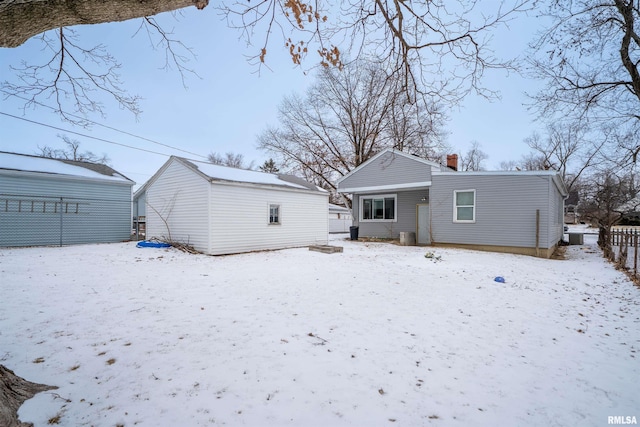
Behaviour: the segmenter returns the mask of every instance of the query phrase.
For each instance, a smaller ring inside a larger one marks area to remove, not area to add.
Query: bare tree
[[[499,165],[498,170],[505,171],[512,171],[521,170],[520,163],[517,161],[513,160],[510,160],[506,161],[501,161]]]
[[[553,167],[551,159],[555,147],[551,147],[552,143],[550,140],[546,140],[539,132],[534,131],[534,133],[523,140],[532,150],[530,153],[523,155],[522,164],[524,170],[547,170]]]
[[[76,123],[83,123],[82,119],[63,111],[63,105],[72,100],[75,113],[85,115],[89,112],[102,113],[102,105],[95,100],[95,90],[112,95],[120,106],[131,111],[135,114],[139,114],[139,96],[129,95],[121,88],[122,83],[117,72],[120,65],[106,50],[105,46],[101,44],[91,47],[83,47],[78,41],[75,31],[71,29],[60,28],[49,33],[44,33],[40,38],[44,47],[43,51],[47,54],[40,65],[24,62],[19,66],[10,67],[17,77],[14,83],[5,81],[0,86],[5,94],[19,96],[25,100],[24,109],[31,107],[43,100],[53,99],[54,107],[64,119]]]
[[[66,146],[66,149],[59,149],[48,146],[38,146],[39,151],[38,155],[49,158],[61,159],[79,161],[109,165],[110,161],[109,157],[104,152],[101,156],[97,155],[90,151],[81,151],[80,148],[81,142],[72,139],[65,135],[57,135],[62,139]]]
[[[248,43],[256,48],[255,60],[262,65],[273,43],[286,48],[295,64],[301,64],[309,52],[317,52],[319,65],[342,68],[347,54],[355,61],[364,53],[371,54],[388,66],[389,73],[395,77],[408,96],[422,95],[439,99],[447,103],[455,103],[472,91],[488,96],[496,94],[482,86],[481,79],[486,70],[494,68],[514,69],[513,63],[495,58],[490,48],[491,32],[531,8],[534,0],[504,0],[499,3],[481,4],[474,0],[414,2],[376,0],[372,2],[358,1],[334,5],[320,1],[290,0],[271,0],[248,2],[231,0],[217,5],[230,27],[239,29]],[[121,86],[116,73],[118,62],[110,58],[105,58],[101,69],[92,69],[78,61],[79,74],[67,71],[77,65],[61,54],[71,50],[67,35],[69,26],[121,21],[142,17],[142,25],[158,34],[170,63],[182,70],[184,56],[178,53],[180,43],[150,18],[160,13],[177,10],[194,5],[200,10],[208,5],[208,0],[105,0],[76,0],[63,2],[54,0],[7,0],[0,2],[0,47],[17,47],[33,36],[55,29],[56,35],[43,35],[43,40],[59,40],[61,44],[52,51],[59,52],[52,60],[41,65],[25,65],[23,72],[39,79],[26,84],[12,83],[5,88],[12,95],[29,94],[31,101],[43,94],[44,87],[55,100],[63,100],[66,93],[77,94],[63,87],[66,77],[78,76],[82,79],[109,76],[106,82],[97,78],[96,87],[111,94],[121,106],[138,113],[137,96],[129,96]],[[101,105],[80,95],[79,102],[82,112],[102,112]],[[85,52],[99,52],[102,46],[79,48]],[[49,78],[42,75],[44,70],[49,70]],[[68,102],[77,103],[72,95]],[[281,33],[274,42],[273,34]]]
[[[580,204],[581,216],[598,226],[599,230],[598,244],[602,249],[605,257],[611,258],[613,254],[611,247],[611,229],[613,225],[617,224],[626,212],[637,210],[640,202],[637,198],[640,188],[633,174],[629,173],[622,174],[614,170],[617,166],[599,171],[590,177],[590,185],[583,188]]]
[[[424,157],[440,158],[444,146],[440,139],[443,116],[435,106],[428,111],[422,103],[410,103],[402,90],[398,88],[396,80],[376,64],[361,62],[346,65],[342,72],[329,68],[320,70],[316,81],[304,98],[297,95],[285,97],[279,107],[279,127],[268,127],[259,137],[258,147],[270,153],[277,158],[280,164],[294,172],[304,175],[306,179],[330,191],[335,191],[337,180],[385,148],[390,147]]]
[[[537,76],[546,80],[546,87],[534,96],[541,115],[547,117],[556,116],[585,124],[614,124],[619,129],[625,129],[636,137],[625,140],[623,145],[618,148],[623,150],[628,157],[635,161],[640,151],[637,135],[640,127],[640,68],[640,34],[637,28],[640,12],[637,1],[627,0],[581,0],[569,2],[554,0],[549,3],[548,15],[554,22],[532,47],[540,54],[531,61]]]
[[[208,161],[213,164],[225,166],[242,169],[253,169],[254,165],[253,161],[248,164],[245,163],[244,155],[239,153],[227,152],[224,156],[220,154],[212,152],[207,157]]]
[[[159,236],[153,236],[153,238],[158,239],[167,243],[173,244],[174,242],[171,231],[172,227],[172,220],[171,215],[175,207],[180,191],[178,190],[174,192],[171,198],[161,197],[151,202],[147,195],[146,203],[146,207],[148,207],[162,223],[166,229],[166,233]],[[147,222],[152,223],[156,218],[148,214]]]
[[[388,112],[388,120],[386,132],[394,149],[416,155],[424,158],[439,159],[446,155],[450,147],[444,143],[446,136],[443,126],[445,114],[436,102],[428,102],[419,104],[408,102],[405,96],[394,95],[390,97],[391,106]]]
[[[460,156],[460,171],[480,171],[485,170],[483,163],[489,156],[481,149],[481,144],[477,141],[473,141],[469,149],[465,154]]]
[[[544,155],[534,152],[530,152],[523,155],[518,163],[518,169],[526,171],[533,171],[548,170],[548,164]]]
[[[137,116],[141,113],[140,105],[141,97],[130,93],[125,89],[119,71],[122,65],[107,51],[105,44],[91,45],[84,45],[73,28],[62,27],[38,36],[43,44],[41,61],[23,62],[18,66],[9,67],[16,77],[12,80],[0,82],[0,88],[6,96],[16,96],[24,101],[24,110],[42,103],[53,102],[51,106],[64,120],[86,127],[89,122],[83,119],[89,114],[96,113],[104,116],[104,105],[96,99],[98,93],[107,95],[115,101],[120,108],[128,110]],[[164,48],[165,54],[164,69],[173,68],[178,70],[185,86],[185,76],[190,73],[196,75],[195,71],[187,67],[189,60],[194,57],[190,49],[163,29],[153,17],[142,19],[137,33],[145,33],[154,49],[158,47]],[[67,104],[73,105],[73,112],[69,113],[64,109]]]
[[[533,167],[546,170],[551,169],[559,172],[568,190],[572,189],[581,176],[600,161],[603,154],[602,150],[607,140],[600,137],[600,142],[592,142],[589,135],[586,130],[578,124],[569,124],[561,122],[548,126],[546,139],[536,132],[529,137],[525,138],[525,142],[533,150],[530,154],[523,156],[523,170],[534,170]]]
[[[389,65],[390,74],[396,76],[405,89],[417,90],[447,102],[457,102],[469,92],[476,91],[487,96],[495,94],[480,86],[480,78],[488,68],[513,68],[512,62],[497,60],[488,47],[491,30],[506,24],[519,13],[529,11],[534,3],[527,0],[500,1],[487,8],[474,0],[414,2],[376,0],[371,2],[359,1],[340,3],[336,5],[320,2],[266,0],[255,4],[233,1],[220,5],[230,26],[239,30],[251,44],[256,33],[259,39],[256,43],[259,51],[253,59],[263,64],[271,41],[268,37],[277,29],[295,29],[294,35],[284,38],[294,63],[299,65],[310,52],[318,52],[322,66],[344,66],[346,53],[354,60],[359,59],[362,52],[374,54],[383,63]]]

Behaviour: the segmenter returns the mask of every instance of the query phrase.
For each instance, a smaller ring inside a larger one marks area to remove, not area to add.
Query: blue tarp
[[[136,246],[139,248],[167,248],[171,246],[170,244],[161,242],[147,241],[139,241]]]

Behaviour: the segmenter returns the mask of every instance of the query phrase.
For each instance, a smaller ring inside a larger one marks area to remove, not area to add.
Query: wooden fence
[[[636,228],[625,229],[613,228],[610,236],[612,249],[614,254],[614,260],[618,265],[620,267],[625,269],[636,278],[638,278],[638,266],[640,233],[640,229]]]

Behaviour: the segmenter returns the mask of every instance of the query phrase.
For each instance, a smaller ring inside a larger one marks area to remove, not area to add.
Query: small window
[[[269,224],[280,224],[280,205],[274,204],[270,204],[269,207]]]
[[[365,196],[360,198],[361,214],[361,220],[366,221],[395,221],[396,215],[396,195],[381,195],[379,196]]]
[[[475,222],[475,190],[456,190],[454,193],[454,222],[462,222],[471,223]]]

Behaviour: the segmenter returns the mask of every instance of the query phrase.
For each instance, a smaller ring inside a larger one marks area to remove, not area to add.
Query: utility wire
[[[65,111],[64,114],[68,116],[76,118],[104,128],[130,136],[136,138],[162,146],[175,150],[179,151],[202,158],[206,159],[208,157],[195,153],[176,147],[153,140],[148,138],[137,135],[106,125],[99,123],[94,121]],[[0,89],[0,92],[16,97],[25,101],[31,102],[38,105],[52,110],[57,111],[56,109],[48,105],[13,94],[11,94],[4,90]],[[4,113],[2,114],[9,115]]]
[[[28,119],[3,112],[0,111],[0,115],[2,115],[42,126],[65,132],[96,140],[103,142],[120,146],[136,150],[145,152],[164,156],[169,157],[170,155],[168,154],[132,146],[116,142],[93,136],[62,128]],[[193,159],[187,159],[190,160],[195,160]]]

